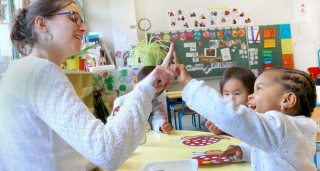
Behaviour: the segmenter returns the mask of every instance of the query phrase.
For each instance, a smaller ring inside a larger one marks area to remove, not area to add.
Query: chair
[[[170,108],[170,111],[173,111],[175,122],[175,127],[177,131],[176,113],[177,112],[178,112],[179,128],[181,131],[182,129],[182,125],[181,120],[182,116],[187,115],[193,114],[192,115],[192,124],[194,124],[195,122],[195,126],[196,128],[195,114],[197,113],[193,111],[188,108],[184,103],[182,99],[180,100],[182,101],[178,101],[178,99],[170,99],[169,102],[171,104],[168,104]],[[182,89],[178,89],[174,90],[169,90],[169,92],[180,91],[184,90]],[[199,118],[199,129],[201,129],[200,120],[200,115]]]

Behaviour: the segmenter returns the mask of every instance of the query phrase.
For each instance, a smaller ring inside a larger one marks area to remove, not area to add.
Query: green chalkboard
[[[282,66],[282,54],[280,30],[280,25],[269,25],[267,26],[258,26],[260,34],[260,42],[250,43],[250,38],[255,37],[252,31],[248,27],[218,28],[199,30],[188,30],[173,32],[162,32],[153,34],[153,36],[159,36],[163,40],[170,35],[170,42],[166,43],[169,47],[171,42],[175,44],[175,50],[178,56],[179,62],[187,66],[190,65],[203,64],[203,69],[192,71],[188,70],[190,75],[195,78],[222,76],[226,68],[220,68],[223,63],[227,62],[227,66],[231,66],[233,62],[237,66],[243,66],[252,69],[263,69],[264,65],[262,55],[263,51],[269,51],[268,55],[272,50],[273,66]],[[224,43],[225,46],[216,48],[216,57],[206,57],[205,54],[206,49],[213,49],[209,44],[214,40]],[[275,39],[276,46],[273,48],[264,48],[264,39]],[[221,50],[225,49],[228,48],[232,59],[227,60],[223,60]],[[274,37],[264,38],[263,29],[274,29]],[[217,62],[219,62],[219,68],[214,68],[207,74],[202,70],[209,66]],[[191,53],[193,52],[198,52],[199,62],[194,62],[192,57],[188,57],[187,53]],[[185,47],[185,43],[196,43],[196,51],[191,51],[190,47]],[[259,52],[254,53],[254,59],[252,61],[251,56],[250,52],[253,48]],[[184,33],[186,36],[184,41],[179,35]],[[195,35],[200,35],[199,40],[195,39]],[[193,38],[188,40],[188,34],[193,36]],[[224,32],[223,37],[219,36],[221,32]],[[208,61],[208,59],[212,59],[207,63],[203,63],[204,61]],[[200,57],[200,53],[203,53],[203,57]],[[149,39],[152,34],[148,34]],[[205,31],[207,34],[203,35]],[[198,46],[200,42],[201,46]],[[219,56],[221,60],[219,61]],[[253,61],[253,63],[249,62]]]

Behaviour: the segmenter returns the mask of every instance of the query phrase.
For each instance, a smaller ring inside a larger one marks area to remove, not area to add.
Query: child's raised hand
[[[214,134],[219,135],[223,134],[225,132],[222,131],[216,126],[211,122],[209,121],[207,121],[205,125],[209,130],[210,132]]]
[[[168,68],[172,58],[172,56],[174,52],[174,45],[175,44],[171,43],[169,51],[161,66]]]
[[[170,123],[169,122],[165,120],[161,126],[160,128],[162,132],[167,133],[165,134],[170,134],[171,130],[172,132],[172,127]]]
[[[178,83],[185,86],[193,79],[189,74],[185,66],[186,65],[180,64],[173,64],[170,66],[170,70],[174,72],[178,77]]]
[[[230,145],[227,149],[227,150],[222,153],[219,158],[221,159],[223,156],[234,156],[234,154],[237,158],[242,159],[243,155],[243,153],[240,147],[238,146]]]

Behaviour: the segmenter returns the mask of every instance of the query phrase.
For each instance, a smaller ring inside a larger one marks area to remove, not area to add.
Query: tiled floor
[[[192,124],[191,119],[191,115],[186,115],[182,117],[182,124],[183,130],[190,130],[199,131],[198,121],[198,117],[196,114],[196,119],[197,127],[195,128]],[[203,125],[201,125],[201,131],[208,132],[208,129]],[[174,130],[176,129],[175,126],[174,117],[172,113],[172,125]],[[200,115],[200,120],[203,121],[205,121],[205,118],[201,116]],[[178,129],[179,127],[179,125],[178,118],[176,118],[177,124]]]

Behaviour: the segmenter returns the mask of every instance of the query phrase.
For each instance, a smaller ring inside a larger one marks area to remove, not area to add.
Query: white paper
[[[258,56],[255,56],[255,59],[258,59]]]
[[[231,57],[229,48],[223,48],[225,49],[221,49],[221,52],[222,60],[225,61],[231,60]]]
[[[187,65],[186,67],[187,71],[195,71],[195,67],[192,65]]]
[[[312,15],[310,5],[310,0],[292,0],[293,5],[294,21],[295,22],[311,22],[312,20]]]
[[[198,52],[193,52],[193,57],[198,57],[198,55],[199,57]]]
[[[121,44],[126,43],[127,39],[127,32],[126,27],[113,27],[113,34],[114,40],[114,44],[117,45]]]
[[[190,42],[190,51],[197,51],[196,44],[196,42],[192,42],[191,44]]]
[[[246,56],[245,54],[245,58],[248,58],[247,54]]]
[[[258,63],[258,61],[254,61],[254,64],[257,65]]]
[[[190,43],[184,43],[184,48],[190,47]]]
[[[253,61],[250,61],[249,64],[252,65],[253,65]]]
[[[214,68],[220,68],[220,66],[219,62],[214,62],[216,63],[211,63],[211,67]]]
[[[193,62],[199,62],[199,58],[193,58]]]
[[[193,57],[193,53],[186,53],[186,57]]]
[[[211,73],[210,72],[213,68],[212,69],[210,65],[209,65],[203,70],[205,74]]]
[[[239,50],[239,54],[244,54],[244,51],[243,50]]]
[[[244,54],[247,54],[248,53],[247,50],[244,50]]]
[[[242,57],[243,58],[245,58],[243,54]]]
[[[251,55],[250,60],[254,60],[254,57],[252,56]]]
[[[210,40],[209,43],[209,45],[211,49],[215,49],[219,48],[219,45],[218,40]]]
[[[203,70],[203,64],[195,64],[196,71],[197,70]]]

